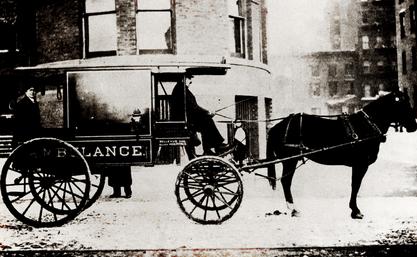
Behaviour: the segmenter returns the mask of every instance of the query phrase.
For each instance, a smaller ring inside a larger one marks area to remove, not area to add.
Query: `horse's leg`
[[[352,166],[352,182],[351,186],[352,188],[350,201],[348,206],[352,209],[351,216],[354,219],[362,219],[364,215],[361,213],[357,205],[357,200],[356,202],[358,192],[360,188],[362,180],[364,176],[367,171],[368,167],[367,165],[360,165],[356,166]]]
[[[290,211],[292,216],[299,216],[300,212],[295,208],[293,198],[291,191],[291,187],[293,176],[294,175],[297,163],[297,160],[289,160],[282,163],[283,167],[281,182],[283,188],[284,194],[286,201],[287,206]]]

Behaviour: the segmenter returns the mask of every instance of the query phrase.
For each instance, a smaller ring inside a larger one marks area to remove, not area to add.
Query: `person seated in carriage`
[[[200,132],[202,137],[202,146],[204,151],[204,155],[214,155],[223,153],[229,149],[229,145],[224,143],[224,139],[220,133],[213,120],[214,114],[199,106],[194,95],[189,89],[192,82],[193,75],[186,73],[186,77],[189,82],[187,86],[183,81],[178,81],[172,92],[172,100],[171,102],[172,106],[171,113],[173,120],[183,120],[184,114],[185,113],[191,133],[192,133],[191,138],[196,138],[195,132]],[[190,140],[195,142],[192,147],[198,145],[198,140]],[[185,105],[186,107],[186,113],[185,110]]]

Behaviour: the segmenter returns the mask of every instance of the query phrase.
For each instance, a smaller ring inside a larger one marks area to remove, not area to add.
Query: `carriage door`
[[[155,121],[153,134],[156,141],[156,150],[154,163],[159,164],[166,164],[175,162],[180,163],[181,151],[180,147],[185,145],[188,135],[186,132],[185,109],[185,105],[183,106],[184,110],[180,113],[173,108],[174,101],[172,97],[172,93],[177,83],[184,83],[184,73],[153,73],[153,79],[154,103]]]
[[[254,120],[254,121],[258,119],[258,102],[257,97],[253,96],[235,96],[236,110],[236,119],[241,120]],[[243,128],[246,133],[246,137],[248,145],[249,153],[250,158],[259,159],[259,134],[258,130],[259,124],[256,122],[243,122]]]

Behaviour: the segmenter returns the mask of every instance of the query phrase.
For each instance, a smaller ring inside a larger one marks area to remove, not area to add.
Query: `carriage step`
[[[9,135],[0,135],[0,157],[5,157],[9,156],[12,150],[12,142],[13,136]]]
[[[17,196],[18,197],[23,196],[27,194],[26,192],[8,192],[7,194],[10,196]]]

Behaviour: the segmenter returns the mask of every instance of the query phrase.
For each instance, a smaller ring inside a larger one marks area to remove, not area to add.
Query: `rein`
[[[296,155],[287,157],[280,159],[270,160],[266,159],[262,160],[259,160],[259,162],[255,164],[250,164],[240,168],[242,170],[248,170],[252,169],[263,168],[267,166],[275,164],[294,159],[297,159],[326,151],[332,150],[357,144],[365,142],[372,140],[378,139],[382,136],[386,137],[384,136],[386,135],[375,135],[377,136],[373,136],[344,143],[335,145],[333,146],[324,147],[319,149],[313,150]],[[281,179],[282,178],[278,178],[277,180]]]

